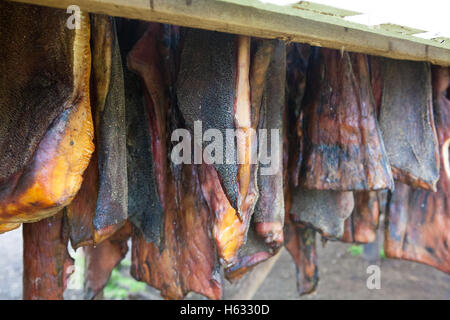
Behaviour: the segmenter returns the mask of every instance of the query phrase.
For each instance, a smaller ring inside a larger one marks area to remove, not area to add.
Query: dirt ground
[[[295,277],[295,268],[288,253],[284,251],[264,282],[256,293],[253,299],[450,299],[450,276],[425,265],[404,261],[385,259],[380,262],[381,278],[381,289],[368,290],[366,284],[368,275],[366,271],[368,264],[361,256],[353,256],[348,252],[349,244],[329,242],[325,248],[318,247],[320,275],[320,282],[315,294],[299,297],[296,291]],[[22,287],[22,240],[21,229],[0,235],[0,299],[20,299]],[[156,291],[149,288],[145,293],[138,295],[135,299],[152,298],[157,298]]]

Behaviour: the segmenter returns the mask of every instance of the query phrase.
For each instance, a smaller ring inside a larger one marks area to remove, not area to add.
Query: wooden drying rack
[[[357,14],[355,12],[333,8],[304,1],[294,5],[282,6],[261,2],[257,0],[11,0],[13,1],[59,8],[66,8],[70,5],[77,5],[84,11],[122,17],[225,32],[267,38],[275,38],[348,51],[352,51],[398,59],[425,61],[444,66],[450,66],[450,39],[427,40],[413,36],[414,32],[410,28],[399,26],[389,26],[372,27],[348,21],[343,17]]]

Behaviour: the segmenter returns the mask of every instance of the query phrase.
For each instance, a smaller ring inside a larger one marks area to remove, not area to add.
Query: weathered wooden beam
[[[91,12],[136,19],[166,23],[190,27],[268,38],[278,38],[288,41],[303,42],[318,46],[382,56],[398,59],[426,61],[445,66],[450,66],[450,45],[449,41],[441,43],[431,40],[423,39],[378,28],[373,28],[345,20],[337,16],[327,15],[293,6],[280,6],[261,2],[257,0],[12,0],[15,1],[61,8],[66,8],[70,5],[76,4],[83,10]]]

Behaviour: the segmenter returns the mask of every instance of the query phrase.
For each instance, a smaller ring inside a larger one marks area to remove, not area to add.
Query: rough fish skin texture
[[[291,255],[296,266],[297,282],[297,288],[299,295],[309,294],[314,292],[316,290],[319,279],[319,272],[317,262],[317,258],[315,234],[314,230],[303,225],[295,225],[292,221],[287,221],[285,229],[286,248]]]
[[[53,216],[34,223],[24,223],[23,230],[24,245],[23,252],[23,300],[62,300],[67,281],[72,271],[73,262],[67,250],[68,236],[64,226],[64,218],[62,211]]]
[[[235,106],[238,56],[236,57],[238,49],[237,36],[223,33],[193,29],[185,29],[183,47],[180,59],[180,70],[176,86],[176,91],[180,110],[190,131],[193,132],[195,121],[202,120],[202,134],[209,129],[220,129],[225,142],[226,129],[235,129],[234,111]],[[214,165],[217,171],[226,195],[234,209],[238,210],[238,165],[224,163]],[[233,149],[234,156],[233,160],[236,160],[236,153]],[[224,152],[224,160],[228,157]],[[230,149],[225,151],[229,153]]]
[[[128,212],[130,221],[141,230],[147,241],[152,242],[159,246],[161,238],[163,215],[163,210],[158,194],[154,168],[154,158],[152,152],[152,140],[148,123],[149,116],[145,107],[143,100],[139,78],[127,70],[125,73],[126,85],[125,89],[126,93],[127,127],[127,157],[128,179]]]
[[[400,182],[396,183],[396,188],[391,197],[388,208],[384,248],[387,257],[410,260],[430,265],[446,273],[450,273],[450,253],[449,249],[450,237],[450,181],[449,158],[450,132],[450,103],[448,96],[450,85],[450,77],[448,68],[438,67],[433,67],[433,92],[435,121],[440,150],[440,178],[436,186],[438,191],[434,192],[414,188]]]
[[[0,152],[2,165],[7,167],[0,168],[0,223],[15,223],[36,221],[54,214],[71,201],[79,189],[82,181],[82,174],[88,165],[93,149],[93,128],[89,97],[90,55],[89,40],[89,17],[82,12],[80,28],[72,30],[66,27],[67,13],[61,10],[2,2],[0,6],[1,23],[0,76],[0,101],[2,110]],[[21,25],[17,28],[11,28],[10,25]]]
[[[93,219],[93,223],[95,228],[94,241],[98,243],[113,234],[124,224],[127,218],[127,209],[128,205],[126,143],[125,103],[124,82],[121,56],[115,22],[110,16],[94,15],[93,20],[93,39],[94,43],[93,50],[93,83],[95,95],[94,114],[96,133],[96,138],[99,172],[99,187],[96,211]],[[110,59],[110,68],[104,69]]]
[[[345,220],[344,233],[341,241],[353,243],[370,243],[375,241],[376,234],[378,226],[380,210],[379,209],[378,197],[377,192],[373,191],[365,192],[367,191],[354,192],[355,204],[354,210],[349,218]]]
[[[85,266],[84,299],[95,299],[104,288],[109,280],[112,271],[120,262],[125,256],[128,251],[128,247],[127,242],[131,234],[131,224],[126,221],[125,225],[114,234],[96,246],[89,246],[85,247],[86,267]]]
[[[431,80],[431,72],[429,63],[400,60],[383,59],[379,58],[378,62],[382,79],[381,100],[379,120],[382,135],[389,161],[391,165],[394,177],[398,181],[429,190],[435,190],[439,175],[439,153],[433,116]]]
[[[292,191],[292,199],[291,218],[296,223],[302,223],[313,228],[321,233],[324,237],[332,239],[338,239],[342,237],[344,230],[344,222],[351,214],[354,207],[354,198],[352,192],[344,192],[329,190],[309,190],[298,187]]]
[[[311,56],[306,90],[303,108],[305,113],[304,118],[305,151],[301,181],[302,185],[308,189],[347,191],[375,190],[393,187],[393,181],[391,172],[376,118],[374,99],[371,90],[367,58],[364,54],[341,52],[337,50],[322,48],[317,48]]]

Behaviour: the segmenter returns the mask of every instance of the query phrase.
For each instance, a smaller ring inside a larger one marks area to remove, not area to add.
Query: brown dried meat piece
[[[385,230],[385,253],[387,257],[405,259],[430,265],[446,273],[450,273],[450,253],[449,249],[450,237],[450,180],[449,157],[450,135],[450,101],[448,97],[450,85],[450,76],[448,68],[438,67],[433,67],[433,91],[435,120],[440,150],[440,178],[437,184],[437,191],[433,192],[413,188],[400,182],[396,183],[396,188],[392,195],[388,206],[387,221],[387,226]]]
[[[300,224],[296,225],[290,221],[286,221],[285,232],[285,245],[292,257],[296,265],[297,283],[297,288],[299,295],[309,294],[314,292],[316,290],[319,279],[319,272],[317,263],[316,240],[315,230]]]
[[[84,285],[85,299],[96,299],[108,282],[112,271],[120,262],[124,258],[128,251],[128,247],[127,242],[131,234],[131,224],[127,221],[124,226],[111,236],[94,247],[90,246],[85,247],[85,260],[86,258]]]
[[[304,134],[305,154],[301,180],[304,188],[311,189],[345,191],[354,190],[375,190],[393,187],[392,176],[376,119],[374,99],[371,91],[367,58],[364,54],[341,52],[337,50],[322,48],[317,48],[310,61],[307,85],[304,101]]]
[[[201,191],[195,165],[183,165],[181,181],[174,181],[171,176],[166,177],[167,192],[180,198],[173,198],[163,203],[165,211],[163,237],[161,249],[154,244],[146,242],[144,236],[137,230],[133,233],[132,261],[131,274],[136,280],[143,281],[160,290],[163,297],[171,299],[183,299],[188,292],[192,291],[203,295],[211,299],[220,299],[222,295],[222,286],[219,272],[218,259],[211,233],[213,220],[208,207],[204,201],[199,195]]]
[[[354,192],[355,204],[353,212],[350,217],[345,220],[344,231],[341,241],[353,243],[370,243],[375,241],[376,234],[378,226],[380,212],[377,192],[373,191],[365,192],[367,191]]]
[[[382,81],[381,103],[379,119],[380,127],[388,158],[391,165],[394,178],[398,181],[409,184],[414,187],[418,187],[430,190],[435,190],[439,175],[439,154],[432,108],[431,72],[429,63],[401,60],[383,59],[379,58],[379,65]],[[373,70],[377,66],[372,66]]]

